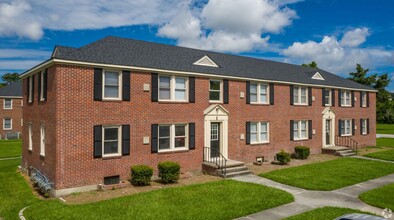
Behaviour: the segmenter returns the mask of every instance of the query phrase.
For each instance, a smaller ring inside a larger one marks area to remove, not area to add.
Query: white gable
[[[220,67],[217,64],[206,55],[206,56],[203,57],[194,63],[192,64],[197,65],[205,66],[216,67]]]
[[[319,72],[316,72],[312,77],[312,79],[321,80],[325,80]]]

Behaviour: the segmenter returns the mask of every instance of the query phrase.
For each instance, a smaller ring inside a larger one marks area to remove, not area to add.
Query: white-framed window
[[[104,100],[121,100],[122,98],[122,73],[119,71],[114,71],[104,70],[103,73],[103,90],[102,88],[103,93],[102,96]]]
[[[3,108],[6,109],[12,109],[13,100],[10,98],[5,98],[4,100],[4,104]]]
[[[222,95],[223,97],[222,90],[222,81],[220,80],[210,80],[209,89],[209,101],[212,102],[221,102],[222,100]]]
[[[250,103],[267,104],[269,103],[269,88],[268,84],[262,83],[250,83]]]
[[[342,90],[341,93],[341,106],[351,106],[351,92],[348,90]]]
[[[33,149],[33,142],[32,138],[33,134],[32,127],[32,123],[28,123],[28,150],[32,151]]]
[[[307,105],[308,103],[308,87],[298,86],[294,86],[293,89],[293,100],[295,105]]]
[[[362,107],[367,107],[367,93],[365,92],[361,92],[361,97]]]
[[[324,105],[326,106],[330,106],[332,105],[331,101],[332,103],[332,90],[330,89],[324,89]]]
[[[187,101],[188,77],[168,76],[164,75],[160,75],[159,78],[159,101]]]
[[[33,83],[33,79],[34,75],[33,76],[29,76],[28,79],[29,86],[28,97],[28,102],[31,103],[33,102],[33,85],[34,87]]]
[[[45,140],[46,142],[45,135],[45,125],[43,124],[41,124],[40,129],[40,154],[41,156],[45,156]]]
[[[361,133],[364,134],[368,134],[368,128],[367,130],[368,123],[367,119],[361,119]]]
[[[264,143],[268,143],[269,141],[269,122],[251,122],[250,125],[250,143],[253,144]]]
[[[188,134],[188,128],[187,124],[172,124],[170,125],[159,125],[158,128],[158,151],[161,152],[170,151],[183,150],[188,149],[188,144],[187,140]]]
[[[44,92],[44,88],[47,86],[43,84],[45,84],[44,73],[45,75],[45,70],[44,70],[39,73],[40,75],[40,92],[39,97],[40,95],[40,101],[45,101]]]
[[[350,119],[344,119],[346,120],[341,120],[341,136],[351,136],[352,134],[352,120]]]
[[[12,119],[10,118],[4,118],[3,121],[3,130],[12,130]]]
[[[294,140],[301,140],[308,139],[308,120],[302,120],[298,121],[294,121],[293,124],[293,136]]]
[[[111,125],[107,126],[103,126],[102,129],[103,138],[102,147],[102,153],[103,157],[116,156],[120,156],[121,154],[121,126],[117,125]]]

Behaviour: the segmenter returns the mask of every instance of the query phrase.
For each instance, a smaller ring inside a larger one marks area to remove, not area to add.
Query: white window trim
[[[106,126],[102,126],[102,157],[108,157],[121,156],[122,142],[122,126],[120,125],[104,125]],[[118,130],[118,152],[116,153],[106,154],[104,153],[105,135],[105,129],[110,129],[112,128],[117,128]]]
[[[212,81],[216,81],[220,82],[219,100],[210,100],[210,97],[209,98],[209,103],[222,103],[223,101],[223,80],[217,79],[210,79],[209,82],[209,93],[212,91],[218,91],[216,90],[211,90],[210,86],[210,82]],[[209,94],[208,94],[209,97],[211,95]]]
[[[7,118],[3,118],[3,130],[12,130],[13,125],[12,120],[12,118]],[[5,128],[5,121],[8,119],[10,120],[10,128]]]
[[[353,136],[352,131],[354,130],[352,130],[353,128],[352,119],[344,119],[342,120],[341,120],[343,124],[343,129],[344,133],[341,132],[341,136]],[[346,132],[347,129],[346,125],[346,121],[349,121],[349,131],[351,132],[347,133]]]
[[[325,103],[325,106],[332,106],[332,89],[328,89],[326,87],[324,91],[327,90],[329,91],[329,103],[327,103],[329,104]],[[324,95],[324,101],[326,98],[325,93]]]
[[[40,92],[39,97],[40,95],[40,101],[45,101],[44,94],[44,82],[45,84],[44,76],[44,72],[45,74],[44,70],[40,72],[40,82],[41,80],[40,85]]]
[[[189,94],[189,78],[184,76],[166,75],[159,75],[158,80],[158,98],[159,102],[188,102]],[[160,77],[170,77],[170,99],[160,99]],[[176,82],[176,78],[184,78],[185,80],[185,100],[176,100],[175,98]]]
[[[11,98],[4,98],[3,101],[4,99],[3,105],[3,109],[8,109],[6,110],[11,109],[13,108],[13,99]],[[10,108],[6,108],[6,100],[9,99],[11,101]]]
[[[269,84],[266,83],[252,82],[251,81],[250,85],[254,84],[257,85],[257,102],[254,102],[250,101],[250,104],[269,104],[270,102],[269,97],[270,99],[270,91]],[[261,85],[265,85],[266,87],[266,93],[267,99],[266,97],[266,102],[261,102]],[[249,95],[251,95],[250,89],[249,91]]]
[[[28,139],[29,137],[28,142],[28,150],[32,151],[33,149],[33,142],[32,138],[33,134],[32,128],[32,124],[30,121],[28,124],[28,133],[29,131],[28,136],[29,134]]]
[[[32,103],[33,101],[33,79],[34,75],[30,76],[28,78],[29,87],[28,96],[28,103]]]
[[[112,101],[110,100],[117,101],[122,100],[122,90],[123,86],[122,77],[122,71],[106,69],[107,70],[103,70],[102,75],[102,98],[103,100],[107,100]],[[116,73],[114,72],[118,73],[118,97],[112,98],[114,97],[105,97],[105,73],[107,72],[111,72]]]
[[[297,120],[296,122],[296,120],[292,123],[296,123],[298,124],[297,128],[298,137],[294,136],[293,139],[293,140],[297,141],[302,140],[308,140],[309,138],[309,121],[307,120]],[[306,123],[306,137],[301,137],[301,123],[304,122]],[[294,126],[293,128],[293,133],[294,131]],[[295,125],[290,125],[293,126]]]
[[[362,119],[362,124],[361,125],[362,133],[361,131],[362,135],[364,135],[368,134],[367,130],[368,132],[367,125],[368,127],[367,119]]]
[[[351,95],[351,91],[347,90],[342,90],[341,93],[341,106],[346,107],[351,107],[352,98]],[[346,94],[348,94],[349,99],[349,103],[346,103]]]
[[[293,104],[296,105],[300,105],[304,106],[308,105],[308,101],[309,99],[308,94],[309,96],[308,92],[309,94],[308,89],[308,87],[302,86],[294,86],[293,89]],[[301,102],[302,98],[301,100],[302,89],[305,89],[306,91],[306,97],[305,101],[307,102],[303,103]],[[294,99],[295,94],[294,93],[294,88],[298,88],[297,90],[298,96],[298,100]]]
[[[45,156],[45,151],[46,131],[45,126],[46,125],[42,124],[40,126],[40,154],[41,156]]]
[[[188,124],[186,123],[179,123],[175,124],[159,124],[158,127],[158,147],[157,145],[158,151],[159,153],[163,152],[167,152],[180,151],[188,150],[189,132]],[[159,147],[160,131],[160,126],[170,126],[170,149],[162,149],[162,151]],[[175,127],[176,125],[180,125],[185,126],[185,147],[179,148],[175,148]]]
[[[252,123],[256,123],[257,125],[257,142],[253,142],[251,141],[250,145],[258,144],[262,144],[269,143],[270,137],[269,132],[270,134],[269,123],[268,121],[262,121],[260,122],[250,122]],[[267,125],[267,140],[263,141],[261,141],[261,123],[266,123]]]
[[[363,107],[367,107],[367,93],[365,92],[361,92],[362,96],[361,98],[362,106]]]

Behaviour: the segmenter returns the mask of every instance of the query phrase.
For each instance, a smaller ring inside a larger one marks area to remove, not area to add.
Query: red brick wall
[[[12,100],[12,109],[4,109],[4,100],[7,98],[0,98],[0,117],[1,115],[0,121],[1,125],[0,126],[0,131],[1,139],[3,139],[6,137],[6,133],[9,132],[22,132],[21,120],[22,118],[22,98],[11,98]],[[4,130],[3,128],[4,118],[11,118],[12,120],[12,129],[10,130]]]
[[[104,176],[120,175],[122,180],[129,178],[129,171],[131,166],[137,164],[146,164],[156,168],[158,162],[168,160],[180,162],[183,171],[200,170],[203,157],[204,135],[204,110],[210,106],[208,99],[209,78],[196,78],[196,102],[187,104],[151,102],[151,92],[143,92],[143,84],[151,84],[151,73],[131,72],[131,101],[93,101],[93,68],[60,65],[50,68],[48,75],[48,99],[46,103],[37,105],[37,101],[25,108],[24,113],[25,122],[24,131],[27,134],[27,124],[30,120],[34,125],[34,142],[35,148],[32,153],[27,153],[27,135],[24,138],[23,162],[45,170],[51,178],[55,179],[56,189],[102,183]],[[275,85],[275,102],[274,106],[247,105],[245,99],[240,99],[240,92],[245,92],[246,88],[245,82],[229,80],[229,104],[222,105],[229,113],[229,123],[228,140],[229,158],[246,162],[254,161],[256,156],[262,155],[269,159],[273,159],[273,154],[283,149],[292,153],[295,145],[305,145],[311,147],[312,153],[320,153],[322,144],[322,112],[324,108],[321,102],[321,88],[312,89],[315,100],[312,106],[290,106],[290,94],[288,85]],[[143,136],[151,137],[151,124],[178,123],[195,122],[196,128],[196,150],[179,152],[151,154],[151,144],[143,145]],[[130,149],[130,156],[125,156],[113,159],[93,158],[93,126],[107,124],[131,124]],[[370,108],[359,108],[359,95],[354,108],[335,107],[331,108],[336,114],[336,120],[343,118],[354,118],[358,127],[360,118],[370,118],[370,135],[361,136],[359,130],[356,130],[355,140],[366,145],[375,145],[375,94],[370,93]],[[270,144],[246,145],[244,140],[240,140],[240,135],[246,133],[245,121],[270,121]],[[298,119],[313,120],[313,128],[317,131],[311,140],[301,141],[290,141],[290,121]],[[47,129],[47,154],[45,159],[40,159],[38,150],[39,140],[39,126],[41,122],[51,125],[51,129]]]

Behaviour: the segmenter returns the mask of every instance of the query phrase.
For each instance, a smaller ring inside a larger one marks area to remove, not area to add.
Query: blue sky
[[[199,1],[195,0],[114,0],[110,1],[86,0],[82,1],[74,0],[65,1],[45,0],[3,0],[0,4],[0,74],[11,72],[22,72],[49,58],[55,45],[79,47],[110,35],[210,50],[298,64],[316,61],[319,67],[339,75],[344,76],[355,69],[356,63],[370,69],[370,73],[389,73],[393,80],[388,89],[394,92],[394,12],[394,1],[390,0],[369,1],[364,0],[208,0]]]

